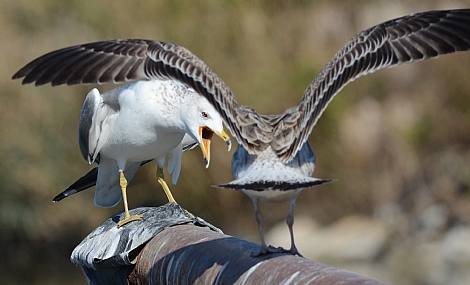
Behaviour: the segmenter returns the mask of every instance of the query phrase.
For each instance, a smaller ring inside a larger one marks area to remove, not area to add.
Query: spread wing
[[[392,67],[404,63],[409,63],[459,51],[465,51],[470,49],[470,9],[463,10],[431,11],[414,14],[385,22],[361,32],[350,40],[328,63],[308,87],[304,94],[300,105],[292,110],[287,110],[283,124],[279,124],[273,141],[278,155],[287,161],[295,156],[307,139],[316,123],[333,97],[347,84],[359,77],[386,67]]]
[[[200,94],[208,99],[222,116],[229,130],[244,147],[250,152],[259,142],[257,135],[251,131],[254,126],[262,125],[262,122],[252,121],[248,124],[243,124],[248,116],[256,120],[260,116],[255,112],[249,115],[239,106],[231,90],[224,81],[213,72],[206,64],[187,49],[177,44],[150,40],[122,40],[118,39],[91,43],[69,47],[54,51],[40,57],[29,63],[13,75],[13,79],[24,78],[22,84],[35,83],[36,86],[49,83],[53,86],[64,84],[69,85],[95,83],[125,83],[137,81],[157,79],[162,80],[177,80],[196,90]]]
[[[249,153],[255,153],[258,146],[269,143],[281,159],[286,162],[292,159],[308,138],[314,126],[333,97],[348,83],[361,76],[383,68],[430,58],[443,54],[470,49],[470,10],[429,11],[395,19],[375,26],[360,33],[350,40],[329,62],[307,88],[299,106],[289,109],[281,115],[275,117],[261,116],[249,107],[239,106],[230,88],[202,61],[185,48],[176,44],[147,40],[114,40],[98,42],[66,48],[49,53],[29,63],[14,75],[13,79],[24,77],[23,84],[34,82],[38,85],[49,83],[53,85],[89,83],[122,83],[141,80],[164,79],[178,80],[192,88],[209,100],[222,116],[229,130]]]

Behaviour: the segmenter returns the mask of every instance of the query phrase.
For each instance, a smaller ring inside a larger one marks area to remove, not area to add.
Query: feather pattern
[[[465,51],[470,49],[470,10],[431,11],[414,14],[385,22],[361,32],[350,40],[329,62],[307,88],[297,110],[291,110],[286,118],[295,129],[289,135],[283,134],[275,137],[276,145],[272,145],[277,154],[287,160],[291,159],[297,153],[308,138],[313,128],[331,100],[345,85],[359,77],[383,68],[423,60],[458,51]],[[301,115],[296,117],[293,113]]]
[[[293,159],[307,139],[316,123],[334,96],[348,83],[359,77],[383,68],[435,57],[439,55],[470,49],[470,9],[434,11],[418,13],[388,21],[363,31],[351,39],[328,63],[306,89],[299,106],[286,110],[283,114],[266,116],[258,114],[253,108],[239,105],[230,88],[206,64],[187,49],[177,44],[150,40],[110,40],[69,47],[49,53],[33,61],[17,72],[12,78],[23,78],[23,84],[35,82],[36,85],[50,83],[54,86],[62,84],[105,83],[120,83],[143,80],[160,79],[172,79],[180,81],[192,88],[209,100],[221,114],[229,130],[250,154],[254,154],[270,146],[279,158],[285,163]]]

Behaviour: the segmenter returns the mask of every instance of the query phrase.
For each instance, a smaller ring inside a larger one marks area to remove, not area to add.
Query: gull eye
[[[204,112],[201,112],[201,116],[204,118],[208,118],[209,116],[206,112],[202,111]]]

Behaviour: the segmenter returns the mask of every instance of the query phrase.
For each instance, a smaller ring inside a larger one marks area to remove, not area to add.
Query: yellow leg
[[[156,176],[157,174],[157,179],[160,184],[163,188],[166,195],[170,203],[171,202],[177,203],[175,199],[174,199],[168,186],[164,179],[164,176],[163,169],[158,166],[157,167],[157,171]],[[186,210],[187,213],[194,218],[195,218],[195,216]]]
[[[125,212],[125,218],[121,220],[118,222],[118,226],[120,227],[132,221],[134,221],[142,219],[143,215],[136,215],[130,216],[128,208],[127,197],[126,190],[127,192],[127,181],[122,171],[120,171],[120,184],[122,192],[123,199]]]
[[[157,174],[157,179],[161,186],[162,186],[165,193],[167,197],[169,202],[172,202],[177,203],[175,199],[174,199],[168,186],[164,179],[164,176],[163,169],[158,166],[157,167],[157,171],[156,176]]]

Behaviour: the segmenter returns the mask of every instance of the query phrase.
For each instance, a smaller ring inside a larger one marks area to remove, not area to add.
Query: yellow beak
[[[228,146],[228,151],[230,151],[231,147],[231,142],[230,138],[223,129],[222,132],[215,132],[209,128],[207,127],[200,127],[199,130],[199,135],[201,142],[199,146],[200,146],[204,159],[204,163],[206,168],[208,168],[210,163],[210,146],[212,137],[214,133],[218,136],[223,140],[225,141]]]

